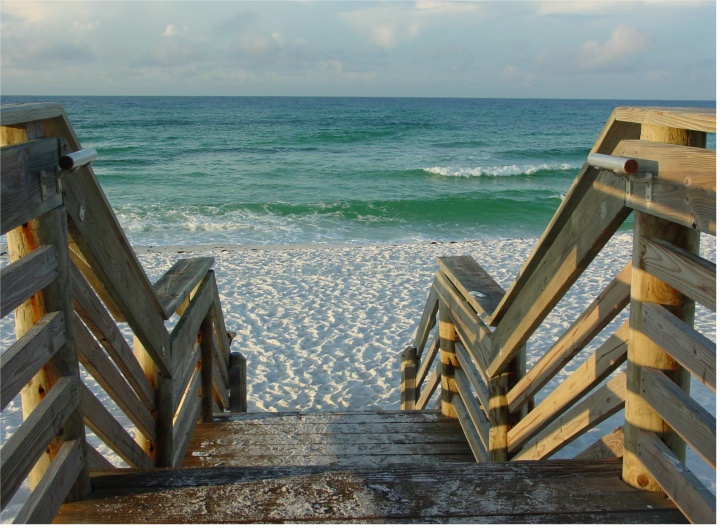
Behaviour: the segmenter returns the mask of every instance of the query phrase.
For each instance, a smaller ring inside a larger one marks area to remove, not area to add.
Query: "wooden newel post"
[[[403,352],[401,358],[401,410],[414,410],[417,402],[417,389],[416,385],[417,367],[417,353],[415,347],[409,346]]]
[[[685,391],[689,392],[690,380],[689,373],[681,367],[660,347],[641,332],[643,303],[650,302],[662,305],[691,326],[694,318],[694,302],[643,270],[644,245],[640,237],[652,237],[664,240],[695,254],[699,251],[700,232],[636,211],[633,242],[630,318],[630,333],[628,342],[627,393],[625,412],[623,470],[623,480],[633,487],[660,492],[660,487],[637,455],[637,434],[639,430],[657,433],[680,460],[684,460],[685,444],[679,436],[670,430],[668,426],[646,401],[645,396],[651,398],[652,394],[646,394],[643,372],[645,368],[661,369]],[[644,125],[640,139],[699,147],[705,147],[705,134],[662,127]]]
[[[439,310],[439,326],[440,348],[441,372],[441,411],[443,415],[457,419],[457,414],[452,404],[452,398],[458,393],[457,388],[454,378],[454,373],[455,369],[460,367],[455,351],[455,342],[459,339],[455,326],[452,321],[449,311],[442,303]]]

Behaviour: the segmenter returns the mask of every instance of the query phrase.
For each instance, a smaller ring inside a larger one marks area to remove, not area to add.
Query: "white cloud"
[[[101,22],[98,20],[88,22],[84,22],[74,21],[73,24],[73,29],[77,31],[91,31],[95,29],[101,25]]]
[[[166,26],[164,33],[163,31],[163,36],[178,36],[184,34],[187,30],[187,26],[180,28],[174,24],[170,24]]]
[[[392,6],[378,8],[371,8],[345,12],[339,17],[352,27],[355,31],[369,39],[370,43],[382,49],[393,49],[401,42],[416,39],[422,30],[422,25],[414,12],[403,8],[397,9]]]
[[[650,37],[638,29],[624,25],[616,28],[606,42],[587,41],[582,44],[578,57],[579,62],[583,69],[592,70],[625,63],[634,56],[638,55],[646,50],[651,41]]]

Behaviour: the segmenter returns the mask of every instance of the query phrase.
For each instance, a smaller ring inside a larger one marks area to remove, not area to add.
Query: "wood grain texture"
[[[642,310],[641,332],[671,355],[673,359],[679,363],[712,390],[716,391],[716,346],[713,342],[679,319],[665,308],[655,303],[644,303]]]
[[[490,397],[489,390],[486,384],[465,348],[461,344],[456,346],[456,355],[464,374],[467,378],[474,391],[475,395],[479,400],[481,407],[487,411],[490,407]]]
[[[422,410],[426,408],[430,399],[437,389],[440,384],[441,374],[441,366],[440,362],[436,362],[436,368],[431,371],[420,391],[415,408],[417,410]]]
[[[213,257],[198,257],[187,259],[180,259],[164,274],[153,285],[153,289],[163,309],[165,318],[169,319],[182,303],[189,297],[191,292],[198,284],[213,265],[215,261]]]
[[[64,115],[64,110],[61,104],[55,103],[20,103],[16,104],[3,104],[0,114],[0,125],[5,126],[22,125],[26,123],[59,117]]]
[[[439,334],[436,332],[431,340],[427,350],[422,357],[422,361],[417,370],[416,377],[416,388],[421,388],[431,370],[439,351],[440,342],[439,339]]]
[[[481,437],[463,400],[457,393],[453,398],[452,404],[468,443],[470,446],[474,457],[477,462],[484,462],[489,459],[486,446],[483,443]]]
[[[645,431],[639,431],[637,435],[637,456],[649,470],[664,491],[692,523],[711,524],[716,524],[716,499],[704,485],[685,467],[662,441],[655,434]]]
[[[172,348],[172,357],[175,364],[174,370],[174,374],[178,374],[178,366],[183,365],[186,359],[192,352],[197,342],[200,327],[212,304],[213,300],[212,293],[212,285],[214,281],[214,276],[212,272],[208,272],[203,279],[196,293],[192,298],[188,307],[170,334],[170,340]]]
[[[612,512],[623,512],[624,522],[658,518],[658,512],[664,512],[663,520],[681,521],[670,501],[661,495],[633,490],[618,481],[618,462],[574,463],[544,462],[531,464],[486,464],[466,463],[401,466],[379,468],[350,466],[328,467],[205,469],[147,473],[133,476],[118,474],[94,478],[96,492],[90,500],[63,506],[55,522],[179,522],[211,523],[226,522],[418,522],[422,523],[473,520],[519,523],[530,520],[552,524],[558,521],[596,520]],[[110,511],[104,505],[111,501],[114,505]],[[582,478],[583,486],[572,485]]]
[[[0,293],[0,317],[4,317],[35,294],[49,285],[59,276],[59,257],[57,249],[52,246],[41,246],[33,251],[28,255],[4,267],[1,272],[0,279],[2,286]]]
[[[466,300],[486,324],[488,319],[494,312],[505,293],[504,289],[470,256],[448,256],[437,258],[438,265]]]
[[[436,318],[438,311],[438,300],[435,281],[429,292],[418,327],[414,343],[414,348],[416,349],[418,357],[422,358],[426,343],[430,333],[436,324]]]
[[[615,109],[610,119],[641,124],[668,127],[713,133],[716,131],[716,112],[715,108],[633,107],[629,106],[622,106]]]
[[[455,374],[456,376],[456,384],[458,388],[458,393],[462,400],[465,414],[473,427],[477,437],[481,442],[483,449],[480,455],[473,442],[469,442],[478,461],[486,461],[490,459],[488,455],[490,443],[490,426],[487,418],[480,406],[473,392],[471,384],[462,369],[458,369]],[[470,441],[467,425],[461,423],[468,439]]]
[[[43,316],[29,331],[7,349],[0,358],[0,378],[3,382],[0,386],[1,399],[1,408],[4,409],[37,372],[42,368],[65,343],[65,325],[64,318],[61,312],[52,312]]]
[[[622,427],[618,427],[610,433],[599,439],[590,446],[573,458],[576,460],[587,460],[613,458],[619,458],[623,456],[624,442],[624,436]]]

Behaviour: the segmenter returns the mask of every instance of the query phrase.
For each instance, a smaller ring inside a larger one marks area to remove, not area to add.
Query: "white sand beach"
[[[445,255],[472,255],[503,287],[508,289],[537,239],[497,239],[472,242],[340,247],[289,247],[255,248],[232,246],[162,247],[136,248],[140,261],[153,282],[179,258],[213,255],[217,280],[228,329],[238,333],[231,348],[248,358],[248,411],[299,411],[385,409],[399,409],[399,368],[401,351],[412,341],[436,267],[435,257]],[[528,344],[528,357],[530,365],[552,344],[630,259],[631,234],[617,234],[558,306]],[[3,443],[22,419],[18,397],[2,414]],[[715,340],[715,314],[699,308],[695,325],[710,338]],[[696,383],[692,391],[703,406],[715,414],[715,395]],[[625,312],[588,347],[582,357],[586,357],[620,324]],[[702,255],[715,262],[716,258],[715,238],[706,236],[702,243]],[[3,348],[14,340],[12,316],[2,322]],[[582,439],[559,453],[572,456],[591,441]],[[93,438],[92,442],[115,464],[123,463]],[[599,428],[606,432],[622,423],[619,416]],[[4,523],[14,516],[13,507],[2,513]],[[582,359],[578,358],[564,369],[563,376]],[[108,403],[109,399],[92,382],[94,389]],[[704,479],[714,488],[712,471]],[[17,495],[28,493],[25,487]]]

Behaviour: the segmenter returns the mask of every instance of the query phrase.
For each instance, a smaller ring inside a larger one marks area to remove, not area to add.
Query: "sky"
[[[716,2],[685,0],[622,1],[407,1],[134,1],[0,1],[0,94],[31,95],[377,96],[404,97],[505,97],[714,100],[716,92]]]

